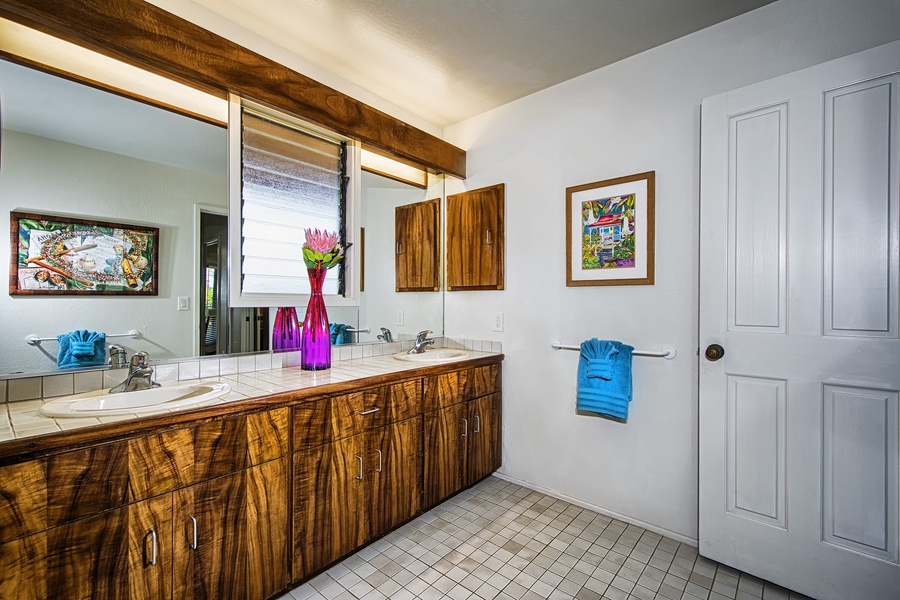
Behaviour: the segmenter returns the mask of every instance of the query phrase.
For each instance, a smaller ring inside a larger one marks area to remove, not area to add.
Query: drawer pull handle
[[[375,450],[378,455],[378,467],[376,468],[376,472],[381,473],[382,471],[382,451],[380,450]]]
[[[357,413],[360,415],[366,415],[373,414],[379,411],[379,407],[375,407],[371,409]]]
[[[461,436],[462,437],[467,437],[468,433],[468,423],[467,419],[463,418],[461,418],[462,421],[464,425],[464,430]]]
[[[151,529],[145,536],[145,555],[144,566],[147,567],[151,566],[156,565],[157,561],[157,535],[155,530]],[[151,544],[150,557],[148,561],[146,558],[146,538],[149,536],[151,539]]]
[[[356,457],[359,462],[359,475],[355,478],[358,480],[362,480],[363,478],[363,460],[361,456],[357,455],[356,456]]]
[[[479,433],[481,430],[481,425],[480,416],[476,415],[475,416],[476,424],[473,433]]]
[[[197,519],[193,516],[191,516],[190,519],[192,522],[192,539],[190,545],[190,549],[197,550],[198,546],[198,538]]]

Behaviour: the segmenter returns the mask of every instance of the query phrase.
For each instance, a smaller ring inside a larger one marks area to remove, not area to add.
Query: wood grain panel
[[[120,600],[127,597],[128,535],[128,507],[123,507],[106,513],[83,519],[47,531],[48,556],[47,561],[47,580],[48,598],[71,600]]]
[[[258,54],[148,3],[137,0],[87,0],[61,3],[55,0],[3,0],[0,4],[0,14],[21,23],[221,97],[228,91],[296,115],[405,159],[438,171],[465,178],[465,152],[437,138]]]
[[[46,529],[47,525],[47,514],[46,463],[42,460],[36,460],[0,468],[0,543],[4,542]]]
[[[467,484],[471,485],[485,477],[498,468],[501,462],[501,441],[500,414],[501,398],[500,393],[471,400],[468,405],[469,423],[469,441],[467,463]]]
[[[192,600],[194,596],[194,580],[196,551],[192,546],[195,540],[193,523],[190,518],[194,515],[194,487],[188,487],[172,493],[173,510],[172,523],[173,532],[172,549],[174,567],[172,575],[172,592],[173,598],[178,599]]]
[[[293,451],[301,451],[333,441],[330,419],[330,399],[322,398],[294,406],[292,410],[293,440]]]
[[[246,468],[248,464],[247,422],[246,417],[235,417],[227,419],[214,421],[197,426],[194,430],[194,481],[202,481]]]
[[[193,430],[186,428],[134,439],[128,441],[128,488],[130,501],[138,501],[195,483],[193,465],[194,456],[193,449]]]
[[[369,434],[368,449],[370,457],[373,449],[381,452],[379,456],[376,451],[375,468],[370,477],[371,484],[366,491],[371,514],[371,536],[377,537],[402,524],[420,511],[422,504],[422,417],[416,417],[384,427]]]
[[[128,505],[128,583],[129,599],[155,599],[164,600],[172,597],[173,559],[173,522],[172,518],[173,494],[167,494],[159,497]]]
[[[197,548],[193,552],[193,579],[192,594],[187,595],[197,600],[223,600],[243,598],[246,587],[246,559],[243,520],[246,505],[245,484],[245,472],[242,471],[201,483],[176,493],[189,495],[189,500],[178,501],[176,505],[181,510],[188,506],[189,512],[176,515],[176,531],[181,527],[187,527],[189,540],[192,526],[190,517],[195,517],[197,524]]]
[[[461,370],[423,378],[423,396],[422,403],[424,412],[429,412],[463,402],[467,399],[467,394],[465,389],[468,378],[468,370]]]
[[[395,292],[413,292],[436,291],[440,290],[440,215],[439,210],[440,198],[395,208]]]
[[[480,367],[468,370],[469,379],[466,385],[466,393],[471,397],[479,397],[496,393],[501,391],[501,370],[499,364],[495,364],[484,367]]]
[[[424,413],[424,448],[423,465],[424,491],[423,506],[427,509],[439,503],[464,487],[466,479],[466,463],[467,437],[463,437],[463,433],[467,433],[462,420],[467,417],[465,404],[460,403],[435,411]]]
[[[407,419],[421,413],[420,388],[419,379],[402,383],[370,389],[357,393],[331,398],[331,418],[332,438],[336,440],[379,428],[387,424]]]
[[[290,547],[289,488],[289,458],[285,457],[248,469],[247,474],[247,507],[245,523],[247,530],[245,541],[248,560],[247,577],[247,597],[253,599],[267,598],[284,589],[291,580],[289,555]]]
[[[504,183],[493,186],[447,196],[447,290],[504,290]]]
[[[248,465],[256,465],[285,456],[289,451],[289,427],[290,409],[282,408],[259,413],[251,414],[246,417],[248,460]]]
[[[124,505],[127,497],[128,463],[127,443],[122,442],[103,445],[49,457],[47,464],[48,523],[51,527]]]
[[[7,600],[48,600],[47,591],[46,553],[47,549],[46,533],[40,533],[6,543],[0,544],[0,598]]]
[[[367,542],[369,528],[363,488],[367,473],[374,467],[370,464],[364,465],[361,480],[358,456],[363,457],[367,435],[363,434],[294,454],[293,458],[294,536],[294,579],[299,580],[323,568]]]

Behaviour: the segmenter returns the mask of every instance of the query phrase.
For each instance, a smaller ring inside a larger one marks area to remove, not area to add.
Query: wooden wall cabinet
[[[441,234],[440,221],[440,198],[397,207],[395,211],[395,292],[406,292],[438,291],[440,287],[440,238]]]
[[[504,290],[504,183],[493,186],[447,196],[447,291],[472,290]]]

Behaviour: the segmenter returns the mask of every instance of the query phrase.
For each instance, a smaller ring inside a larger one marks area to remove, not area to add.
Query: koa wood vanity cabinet
[[[500,467],[500,356],[458,363],[261,398],[179,415],[153,417],[88,431],[66,432],[28,443],[21,439],[0,444],[0,599],[259,599],[272,598]]]

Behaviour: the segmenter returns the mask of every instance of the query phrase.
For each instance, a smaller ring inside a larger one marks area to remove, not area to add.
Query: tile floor
[[[809,598],[698,556],[696,548],[492,476],[356,553],[278,600],[404,600],[417,599],[550,600],[805,600]]]

